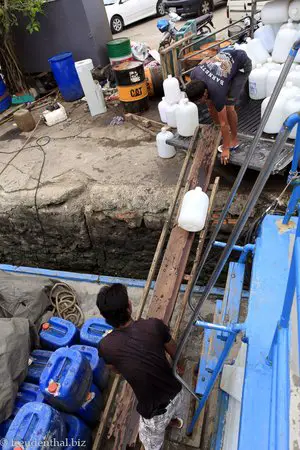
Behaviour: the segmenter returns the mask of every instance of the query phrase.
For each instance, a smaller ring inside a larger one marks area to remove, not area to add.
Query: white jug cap
[[[190,101],[186,98],[184,98],[180,100],[180,103],[184,104],[188,104],[189,102]]]
[[[256,66],[256,68],[262,68],[262,64],[258,63]]]
[[[169,74],[168,76],[168,80],[169,79],[173,78],[171,74]]]
[[[195,189],[195,191],[202,191],[202,188],[199,186],[198,185]]]
[[[252,40],[250,37],[247,37],[246,40],[247,44],[248,43]]]
[[[162,133],[166,133],[168,130],[166,127],[162,127],[161,130]]]
[[[270,58],[267,58],[267,62],[270,63],[272,63],[273,62],[272,57],[268,57]]]

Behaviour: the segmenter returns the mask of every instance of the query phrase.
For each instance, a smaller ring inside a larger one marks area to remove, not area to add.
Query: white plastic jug
[[[177,127],[176,116],[176,111],[179,105],[177,104],[169,104],[167,103],[165,111],[166,111],[166,117],[168,126],[175,128]]]
[[[167,103],[165,99],[165,97],[163,97],[161,101],[158,105],[158,109],[160,117],[161,122],[166,123],[167,123],[167,119],[166,114]]]
[[[274,70],[280,70],[281,68],[280,64],[274,62],[272,58],[270,56],[267,61],[263,66],[264,67],[269,71]]]
[[[241,43],[243,44],[236,44],[233,46],[237,49],[238,49],[242,50],[246,52],[248,57],[251,59],[252,63],[252,67],[254,68],[256,66],[257,62],[256,58],[255,60],[255,55],[252,53],[251,52],[246,43]]]
[[[164,127],[163,127],[156,137],[156,142],[157,146],[158,154],[160,157],[165,159],[168,158],[172,158],[176,153],[176,151],[174,147],[166,143],[167,140],[172,138],[174,137],[173,133],[169,131]]]
[[[288,74],[287,81],[288,81],[292,82],[294,86],[296,86],[300,88],[300,66],[297,66],[293,71]]]
[[[287,101],[284,106],[283,111],[283,120],[284,120],[294,113],[300,112],[300,95],[298,95],[294,98],[292,98]],[[292,130],[290,136],[288,136],[292,139],[296,139],[297,127],[296,125]]]
[[[268,69],[261,65],[262,64],[257,64],[256,68],[251,71],[249,78],[249,94],[250,98],[254,100],[258,100],[266,98],[266,86],[268,74]]]
[[[289,19],[288,10],[289,2],[286,0],[274,0],[266,3],[263,8],[261,12],[261,19],[264,24],[276,24],[279,22],[285,22]]]
[[[182,228],[190,232],[195,232],[200,231],[204,228],[209,204],[209,199],[206,193],[203,192],[201,187],[197,187],[193,190],[191,190],[186,193],[183,199],[178,221],[178,225]]]
[[[289,17],[294,21],[300,21],[300,0],[292,0],[289,6],[289,11],[288,9]]]
[[[280,63],[284,63],[288,56],[290,50],[292,46],[298,37],[298,32],[294,27],[292,23],[288,23],[285,27],[281,27],[276,37],[272,57],[274,61]]]
[[[255,39],[247,38],[247,47],[250,54],[250,55],[254,55],[253,56],[257,63],[263,64],[266,63],[269,57],[270,56],[268,52],[264,47],[262,43],[259,39]],[[250,56],[251,60],[253,58]]]
[[[95,116],[106,112],[107,109],[105,103],[103,92],[101,87],[98,81],[94,81],[91,72],[94,67],[93,63],[91,59],[84,60],[75,62],[75,67],[83,89],[89,108],[91,116]]]
[[[283,24],[281,23],[273,23],[275,24],[270,24],[273,30],[275,37],[275,39],[277,35],[279,30]]]
[[[265,49],[270,53],[273,51],[275,40],[275,35],[272,26],[268,24],[269,25],[263,25],[261,22],[258,29],[254,32],[254,38],[255,38],[259,39],[262,43]]]
[[[176,116],[177,130],[179,134],[184,137],[189,137],[193,135],[199,123],[198,113],[198,109],[196,105],[187,99],[180,100],[180,102],[176,111]]]
[[[288,21],[287,22],[282,24],[280,28],[281,29],[287,28],[287,27],[290,23],[293,27],[295,29],[299,31],[299,28],[298,23],[294,22],[293,21],[292,19],[288,19]]]
[[[168,75],[168,78],[164,80],[163,84],[163,88],[165,96],[165,100],[170,104],[174,104],[179,102],[181,98],[181,93],[179,83],[177,79],[171,75]]]
[[[273,69],[268,73],[266,84],[266,95],[267,97],[271,96],[279,78],[282,69],[281,65],[279,68]]]
[[[300,93],[300,89],[296,86],[290,81],[287,81],[285,86],[281,89],[280,96],[284,97],[287,100],[296,96]]]

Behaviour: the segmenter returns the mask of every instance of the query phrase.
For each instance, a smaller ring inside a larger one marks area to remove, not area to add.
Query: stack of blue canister
[[[35,439],[38,435],[40,440],[50,435],[58,441],[64,441],[64,446],[71,450],[79,446],[89,448],[91,444],[91,428],[95,426],[99,420],[103,404],[102,390],[107,386],[108,372],[103,359],[99,357],[97,347],[101,339],[113,329],[103,319],[95,318],[87,320],[80,331],[70,322],[53,316],[48,322],[42,325],[40,333],[40,339],[43,349],[34,350],[30,357],[27,377],[25,381],[20,387],[12,416],[0,425],[0,438],[6,437],[2,446],[3,450],[12,449],[16,447],[15,443]],[[47,445],[52,447],[52,441]],[[35,449],[33,445],[29,448]]]

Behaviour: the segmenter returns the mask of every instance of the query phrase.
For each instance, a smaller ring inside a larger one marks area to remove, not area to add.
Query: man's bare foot
[[[184,424],[183,419],[179,418],[172,418],[168,426],[169,427],[171,428],[182,429],[183,425]]]

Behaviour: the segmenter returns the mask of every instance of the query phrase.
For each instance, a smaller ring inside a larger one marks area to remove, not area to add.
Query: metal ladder
[[[244,328],[242,324],[232,324],[228,326],[218,325],[201,321],[198,321],[200,311],[204,302],[206,302],[230,255],[273,169],[274,164],[282,149],[293,127],[300,122],[300,117],[297,113],[293,115],[286,120],[277,137],[273,150],[269,155],[249,195],[248,199],[238,220],[235,226],[208,282],[205,290],[197,304],[194,308],[191,302],[194,290],[210,252],[215,242],[224,220],[235,197],[253,154],[257,145],[294,60],[300,47],[300,39],[293,45],[263,116],[257,133],[254,138],[248,154],[243,165],[240,169],[218,222],[213,232],[200,263],[197,275],[189,299],[189,304],[194,311],[180,339],[173,364],[173,372],[175,376],[181,383],[197,400],[199,404],[192,421],[187,430],[187,434],[191,434],[198,418],[203,408],[215,381],[223,366],[225,360],[230,350],[238,332],[243,331]],[[202,399],[197,396],[194,391],[177,373],[176,368],[184,347],[187,342],[195,324],[206,329],[215,330],[226,334],[227,338],[223,351],[219,358],[211,377],[212,382],[207,387]],[[288,212],[285,218],[288,222],[290,216],[297,201],[296,193],[291,199]],[[296,149],[292,166],[292,170],[296,171],[300,154],[300,150]],[[298,127],[296,143],[300,146],[300,127]]]

